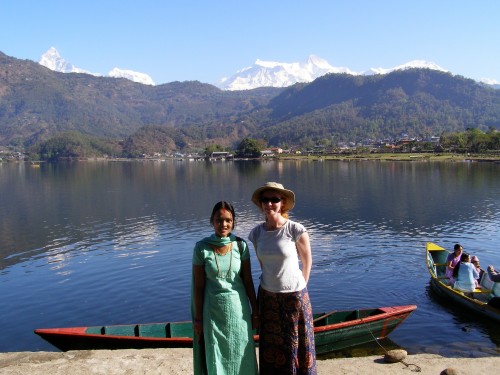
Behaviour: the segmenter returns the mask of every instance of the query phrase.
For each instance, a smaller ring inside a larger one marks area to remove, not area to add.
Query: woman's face
[[[269,214],[279,213],[281,210],[283,199],[280,193],[272,190],[267,190],[262,193],[260,199],[262,209],[266,215]]]
[[[462,253],[463,248],[462,247],[458,247],[460,248],[455,249],[455,254],[456,256],[460,256]]]
[[[215,234],[219,237],[227,237],[231,232],[234,226],[234,222],[233,217],[230,211],[222,208],[216,212],[213,218],[212,224],[215,230]]]

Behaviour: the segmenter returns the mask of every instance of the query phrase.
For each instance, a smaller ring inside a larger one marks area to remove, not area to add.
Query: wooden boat
[[[172,323],[159,323],[81,327],[37,329],[34,332],[62,351],[73,350],[112,349],[166,348],[171,347],[192,347],[192,322],[176,322]],[[416,309],[415,305],[386,307],[343,311],[333,311],[326,313],[314,315],[316,352],[321,354],[361,344],[368,343],[377,339],[386,337]],[[254,339],[258,345],[259,337],[256,333]]]
[[[426,255],[427,267],[431,277],[431,288],[439,295],[453,301],[457,308],[465,307],[473,312],[500,322],[500,310],[488,305],[488,301],[495,296],[500,296],[500,283],[491,281],[486,271],[484,272],[479,284],[480,287],[475,289],[473,293],[466,293],[453,289],[445,275],[446,267],[446,259],[450,252],[443,248],[429,241],[426,245]]]

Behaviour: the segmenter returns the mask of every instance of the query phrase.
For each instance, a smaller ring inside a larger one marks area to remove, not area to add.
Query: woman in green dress
[[[257,374],[257,364],[252,331],[258,324],[258,315],[256,297],[251,272],[250,257],[248,247],[245,241],[231,233],[234,228],[235,213],[232,205],[224,200],[214,205],[210,221],[216,233],[196,243],[193,254],[193,276],[191,304],[194,334],[193,347],[194,374]]]

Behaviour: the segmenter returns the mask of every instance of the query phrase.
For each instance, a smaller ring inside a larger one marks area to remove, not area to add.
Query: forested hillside
[[[154,142],[155,146],[167,150],[179,150],[204,147],[208,144],[233,146],[246,137],[265,140],[271,146],[308,145],[322,143],[398,137],[402,132],[411,137],[422,137],[472,128],[483,130],[500,128],[500,92],[463,77],[426,69],[396,71],[386,75],[356,76],[341,74],[326,75],[308,84],[298,84],[285,89],[264,88],[246,91],[223,91],[213,86],[195,81],[187,82],[174,82],[157,86],[148,86],[122,79],[98,77],[84,74],[66,74],[53,72],[32,61],[15,59],[0,53],[0,145],[20,145],[29,146],[64,132],[78,132],[88,136],[122,141],[131,155],[139,151],[132,142]]]
[[[83,134],[120,139],[132,134],[143,126],[163,126],[185,128],[188,138],[217,137],[227,129],[221,125],[238,122],[233,119],[257,106],[265,105],[280,90],[276,89],[262,89],[245,92],[227,92],[210,85],[195,81],[185,82],[177,82],[156,86],[143,85],[124,79],[97,77],[85,74],[67,74],[54,72],[32,61],[15,59],[0,53],[0,145],[15,143],[30,144],[51,137],[60,132],[69,131],[79,131]]]
[[[404,133],[412,137],[438,135],[445,131],[461,131],[467,128],[478,128],[483,130],[500,127],[500,91],[485,87],[470,79],[445,73],[424,69],[403,70],[384,75],[367,76],[329,75],[320,78],[310,84],[293,86],[272,100],[268,106],[268,121],[264,133],[271,143],[278,144],[288,143],[293,144],[301,140],[308,139],[314,141],[335,137],[336,140],[355,141],[366,139],[392,138]]]

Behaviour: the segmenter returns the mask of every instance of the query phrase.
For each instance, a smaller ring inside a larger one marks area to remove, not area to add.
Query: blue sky
[[[317,55],[336,67],[346,67],[357,72],[375,68],[390,68],[414,60],[424,60],[435,63],[452,73],[475,79],[489,78],[500,83],[500,1],[496,0],[286,0],[249,1],[227,0],[198,1],[192,0],[141,0],[84,0],[63,1],[57,0],[0,0],[0,51],[12,57],[37,61],[53,45],[69,63],[91,72],[105,74],[115,67],[146,73],[158,84],[176,81],[197,80],[207,83],[214,83],[220,79],[254,63],[257,59],[289,63],[302,61],[312,54]]]

